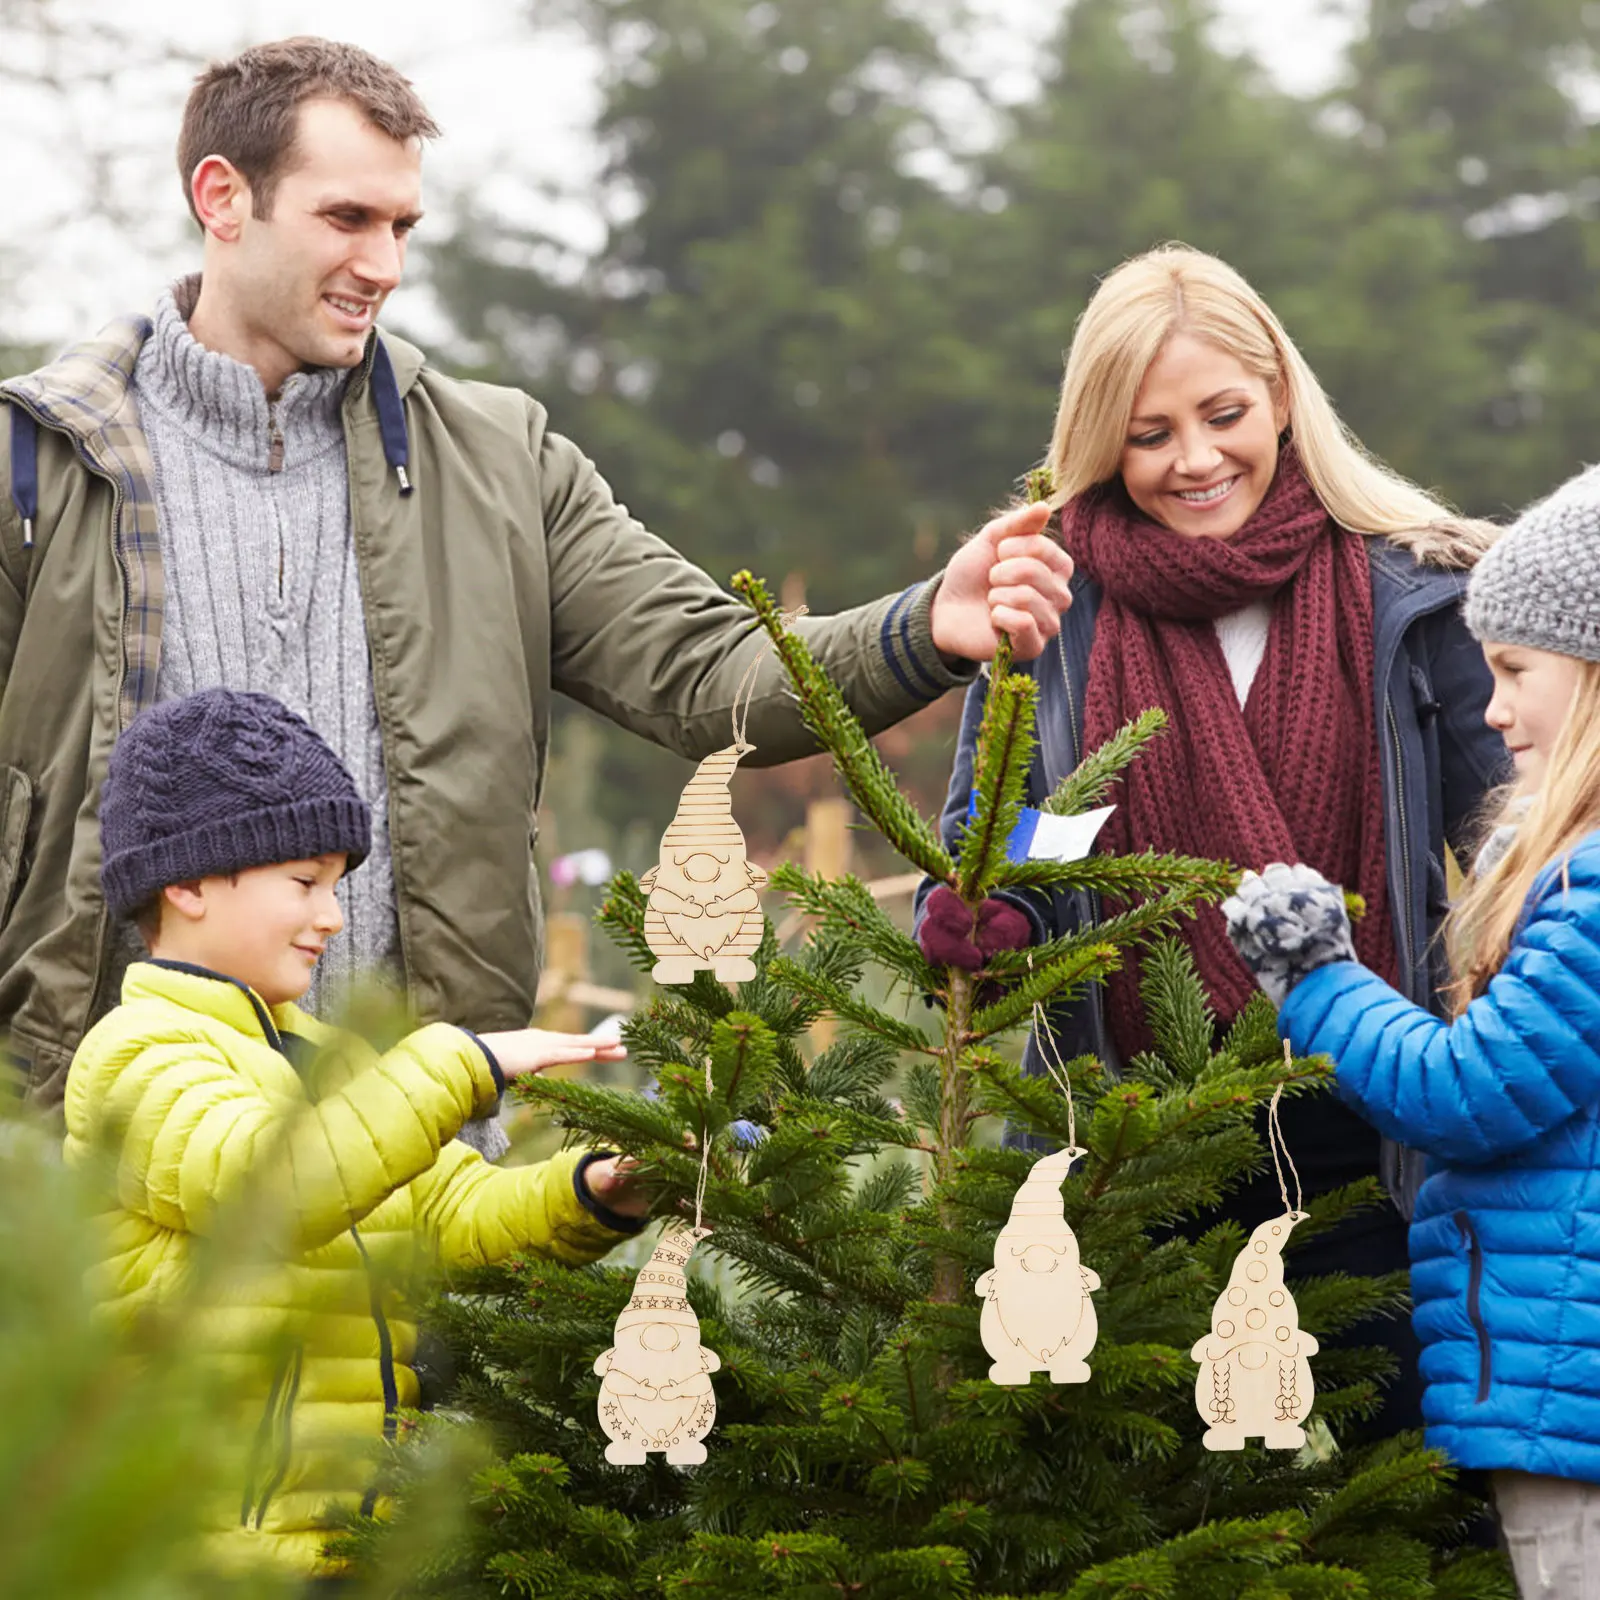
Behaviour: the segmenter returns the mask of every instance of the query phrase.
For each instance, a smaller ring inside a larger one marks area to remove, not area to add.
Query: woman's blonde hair
[[[1498,534],[1492,525],[1460,518],[1449,507],[1368,455],[1340,419],[1307,363],[1267,305],[1238,272],[1214,256],[1169,243],[1126,262],[1104,279],[1079,320],[1069,352],[1048,460],[1054,479],[1054,506],[1117,476],[1136,395],[1151,364],[1174,333],[1187,332],[1227,352],[1266,384],[1288,413],[1300,460],[1314,490],[1335,521],[1354,532],[1391,537],[1426,562],[1469,568]]]
[[[1581,659],[1571,705],[1551,753],[1540,792],[1529,802],[1513,784],[1490,802],[1494,824],[1516,824],[1515,838],[1503,856],[1480,877],[1474,875],[1446,921],[1445,934],[1454,979],[1450,992],[1451,1008],[1458,1013],[1485,988],[1506,959],[1520,914],[1536,877],[1545,866],[1567,856],[1580,839],[1600,826],[1600,663]]]

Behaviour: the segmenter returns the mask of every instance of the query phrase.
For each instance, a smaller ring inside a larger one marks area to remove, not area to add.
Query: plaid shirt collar
[[[67,434],[90,469],[109,481],[114,491],[113,541],[123,582],[122,639],[124,667],[118,702],[120,727],[154,701],[164,599],[152,462],[131,388],[135,363],[152,326],[148,317],[122,318],[38,371],[0,383],[0,396],[28,408],[42,426]]]

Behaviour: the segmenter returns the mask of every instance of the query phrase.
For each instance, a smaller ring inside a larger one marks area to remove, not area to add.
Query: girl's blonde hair
[[[1126,262],[1104,279],[1079,320],[1069,352],[1049,455],[1056,507],[1117,475],[1135,399],[1148,369],[1172,335],[1184,331],[1213,344],[1268,384],[1277,402],[1286,405],[1300,460],[1314,490],[1337,524],[1364,534],[1387,536],[1436,566],[1470,567],[1498,535],[1493,525],[1468,520],[1368,455],[1338,417],[1313,373],[1271,310],[1238,272],[1212,255],[1169,243]]]
[[[1494,823],[1518,823],[1514,840],[1499,861],[1480,877],[1473,877],[1447,919],[1445,933],[1453,978],[1449,999],[1456,1014],[1485,989],[1506,958],[1518,920],[1536,877],[1547,864],[1565,858],[1584,835],[1600,827],[1600,663],[1580,659],[1578,678],[1567,715],[1551,753],[1542,787],[1518,822],[1516,816],[1526,802],[1514,784],[1501,792],[1490,805]]]

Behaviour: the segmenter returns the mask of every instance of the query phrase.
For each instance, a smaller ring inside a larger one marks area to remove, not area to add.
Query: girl
[[[1504,1534],[1526,1600],[1600,1595],[1600,470],[1591,469],[1526,514],[1472,576],[1465,617],[1495,677],[1487,718],[1510,750],[1517,772],[1466,894],[1450,918],[1451,1020],[1436,1019],[1359,961],[1340,893],[1310,867],[1271,866],[1223,906],[1232,943],[1280,1005],[1280,1030],[1299,1053],[1331,1056],[1341,1096],[1386,1134],[1428,1152],[1429,1168],[1410,1231],[1416,1330],[1421,1340],[1428,1439],[1463,1466],[1491,1471]]]
[[[1078,568],[1060,635],[1037,662],[1039,747],[1029,801],[1037,805],[1094,747],[1149,705],[1166,709],[1170,726],[1128,771],[1103,841],[1116,852],[1152,848],[1234,860],[1247,867],[1300,858],[1359,888],[1372,909],[1359,934],[1362,956],[1414,1000],[1432,1007],[1445,974],[1431,963],[1432,935],[1445,906],[1444,845],[1458,842],[1499,774],[1504,752],[1482,721],[1490,679],[1458,613],[1465,571],[1494,536],[1372,460],[1347,432],[1288,334],[1253,289],[1221,260],[1171,245],[1130,261],[1105,279],[1081,318],[1069,354],[1050,452],[1062,537]],[[1287,1108],[1288,1135],[1313,1194],[1380,1172],[1379,1139],[1354,1114],[1301,1100]],[[1134,966],[1052,1016],[1063,1056],[1093,1053],[1113,1067],[1149,1043]],[[1301,1270],[1373,1273],[1405,1268],[1405,1217],[1391,1207],[1351,1217],[1300,1253]],[[1229,1022],[1255,988],[1210,907],[1184,928],[1219,1023]],[[943,823],[953,846],[967,813],[984,684],[970,693]],[[918,930],[932,959],[954,959],[971,918],[951,894],[927,895]],[[1040,941],[1099,917],[1094,897],[1017,898]],[[1270,1175],[1229,1202],[1248,1226],[1278,1203]],[[1380,1169],[1401,1203],[1420,1173],[1391,1147]],[[1403,1376],[1385,1424],[1415,1426],[1421,1391]],[[1384,1324],[1403,1370],[1416,1352],[1403,1321]],[[1006,600],[1007,562],[1000,563],[991,599]],[[998,937],[1002,919],[991,913],[982,932]]]

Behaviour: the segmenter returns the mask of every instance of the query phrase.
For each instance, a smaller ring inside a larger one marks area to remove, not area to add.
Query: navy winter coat
[[[1467,1468],[1516,1470],[1600,1483],[1600,831],[1542,872],[1529,896],[1508,958],[1485,992],[1452,1024],[1437,1020],[1357,963],[1335,963],[1310,974],[1292,991],[1280,1014],[1280,1028],[1298,1052],[1330,1055],[1342,1096],[1389,1136],[1425,1151],[1430,1159],[1410,1234],[1415,1329],[1421,1340],[1428,1440]]]
[[[1388,540],[1372,538],[1368,542],[1374,610],[1375,710],[1380,747],[1390,896],[1403,989],[1407,996],[1435,1009],[1446,974],[1435,934],[1447,908],[1444,851],[1447,842],[1461,859],[1469,848],[1472,821],[1487,791],[1507,775],[1504,743],[1482,720],[1493,686],[1481,652],[1460,617],[1466,574],[1419,564],[1407,550]],[[1078,576],[1060,636],[1037,661],[1017,668],[1038,678],[1038,750],[1030,780],[1029,803],[1038,805],[1081,760],[1084,693],[1100,595],[1099,585]],[[988,680],[981,678],[969,689],[942,826],[946,846],[956,848],[968,810],[974,753]],[[1103,1018],[1100,989],[1096,985],[1078,1001],[1051,1011],[1056,1037],[1064,1059],[1091,1052],[1115,1068],[1118,1060]],[[1098,920],[1097,896],[1026,897],[1040,940]],[[1422,1173],[1396,1147],[1385,1146],[1382,1175],[1403,1210],[1407,1211]],[[1030,1043],[1028,1066],[1042,1072]]]

